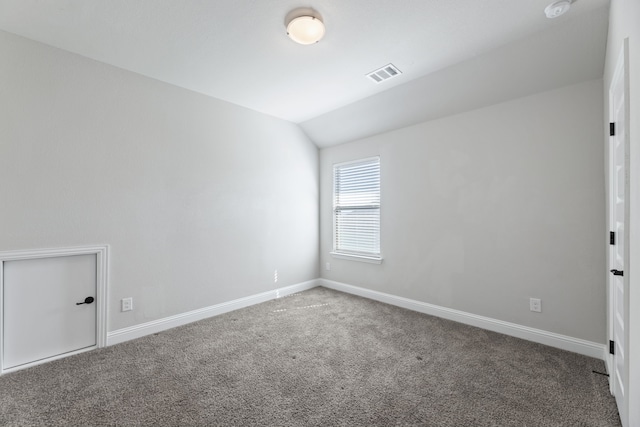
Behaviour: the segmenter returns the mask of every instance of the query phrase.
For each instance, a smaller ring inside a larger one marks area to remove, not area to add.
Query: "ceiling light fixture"
[[[546,17],[551,19],[556,18],[562,15],[568,11],[571,6],[571,0],[561,0],[550,4],[544,10]]]
[[[300,44],[307,45],[316,43],[322,39],[325,34],[325,27],[320,17],[309,15],[302,15],[289,20],[286,26],[287,30],[287,35],[294,41]]]

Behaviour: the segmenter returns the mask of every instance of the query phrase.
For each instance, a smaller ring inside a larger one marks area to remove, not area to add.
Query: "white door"
[[[7,261],[3,262],[3,369],[8,369],[90,347],[96,346],[96,253],[86,255],[64,256]]]
[[[626,162],[627,116],[627,108],[628,104],[625,67],[626,61],[626,47],[620,56],[609,91],[610,109],[610,122],[613,123],[610,139],[609,164],[610,194],[609,198],[610,212],[610,227],[614,234],[610,247],[609,263],[611,271],[609,307],[611,322],[611,339],[614,343],[614,352],[612,359],[610,376],[611,386],[622,420],[625,415],[625,380],[626,376],[625,353],[626,346],[625,337],[625,312],[626,298],[624,278],[625,256],[625,193],[628,181]]]

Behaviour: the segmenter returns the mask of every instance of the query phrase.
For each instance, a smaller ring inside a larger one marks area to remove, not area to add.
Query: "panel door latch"
[[[95,297],[88,296],[90,297],[86,297],[84,301],[76,303],[76,305],[89,304],[93,303],[95,299],[93,298]]]

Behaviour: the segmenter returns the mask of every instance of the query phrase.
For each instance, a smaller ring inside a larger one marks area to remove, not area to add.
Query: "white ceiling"
[[[312,4],[289,0],[0,0],[0,29],[299,124],[319,146],[331,145],[441,115],[436,105],[446,104],[448,114],[553,87],[602,76],[609,0],[575,0],[569,13],[553,20],[545,18],[543,9],[551,0],[320,0]],[[285,15],[295,8],[312,5],[322,16],[328,33],[320,43],[308,46],[297,45],[285,35]],[[404,72],[401,76],[376,86],[365,74],[391,62]],[[393,106],[402,107],[390,116],[383,111]]]
[[[389,90],[368,97],[298,124],[319,147],[335,145],[418,123],[439,118],[584,81],[603,77],[608,22],[608,8],[603,8],[582,15],[566,22],[498,48],[484,54],[418,78]]]

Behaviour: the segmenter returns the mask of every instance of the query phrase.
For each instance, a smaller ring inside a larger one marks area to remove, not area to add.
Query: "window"
[[[380,248],[380,161],[378,157],[334,165],[334,196],[333,207],[334,229],[334,247],[333,256],[359,260],[377,263],[381,263]]]

